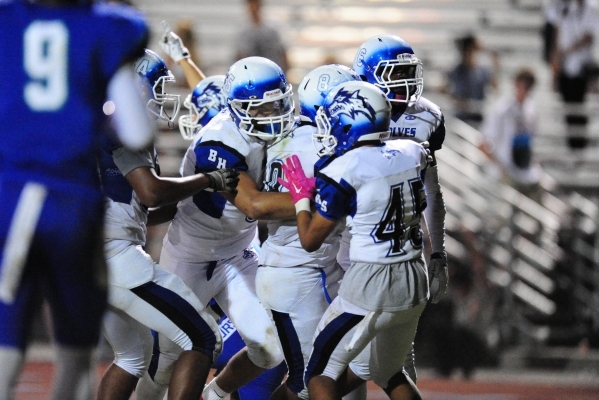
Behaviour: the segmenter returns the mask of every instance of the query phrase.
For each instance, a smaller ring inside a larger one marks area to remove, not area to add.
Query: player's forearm
[[[287,193],[274,193],[256,192],[252,194],[245,193],[239,193],[233,200],[233,204],[246,215],[252,219],[273,220],[292,219],[295,215],[295,208],[291,200],[291,195]]]
[[[298,233],[302,247],[308,252],[314,252],[321,247],[322,243],[317,241],[314,235],[311,234],[310,227],[312,219],[312,214],[307,211],[302,211],[297,214],[297,223]]]
[[[209,187],[210,183],[210,179],[205,175],[201,174],[197,174],[188,177],[176,178],[159,178],[154,184],[153,189],[146,200],[147,202],[142,201],[147,207],[161,207],[166,205],[173,204],[192,196],[197,193]]]
[[[153,226],[165,223],[172,221],[176,213],[177,209],[176,204],[172,204],[165,206],[150,210],[147,221],[146,226]]]
[[[185,75],[188,84],[191,90],[195,88],[198,83],[206,77],[200,69],[190,58],[187,58],[182,60],[178,63],[181,67]]]

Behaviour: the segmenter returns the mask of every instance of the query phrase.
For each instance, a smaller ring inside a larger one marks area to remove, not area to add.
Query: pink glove
[[[314,200],[314,195],[316,178],[307,178],[302,168],[301,163],[296,154],[286,159],[282,166],[283,172],[283,176],[288,180],[286,181],[278,177],[278,182],[288,190],[292,197],[292,201],[296,203],[302,199],[306,198],[310,200]]]

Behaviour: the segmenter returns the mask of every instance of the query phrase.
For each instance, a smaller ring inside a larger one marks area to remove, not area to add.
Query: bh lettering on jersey
[[[224,159],[220,157],[218,157],[218,153],[215,149],[210,149],[209,153],[208,160],[213,162],[217,162],[217,169],[222,169],[226,168],[226,159]]]
[[[392,127],[391,129],[390,127],[391,136],[394,137],[415,137],[416,133],[416,128],[414,127]]]

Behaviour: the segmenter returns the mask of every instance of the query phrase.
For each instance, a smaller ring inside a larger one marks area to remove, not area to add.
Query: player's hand
[[[447,289],[449,279],[448,275],[447,256],[445,252],[432,253],[428,266],[429,284],[431,296],[430,301],[435,305],[445,293]]]
[[[161,22],[164,28],[164,31],[159,43],[163,51],[174,61],[178,63],[182,60],[190,57],[188,49],[184,46],[182,41],[180,37],[176,34],[172,32],[168,24],[164,21]]]
[[[425,142],[419,143],[426,149],[427,157],[427,164],[428,166],[432,166],[434,162],[434,159],[432,155],[429,146],[430,148],[430,145],[428,141],[423,141]]]
[[[316,178],[307,178],[302,168],[301,163],[296,154],[286,159],[282,166],[283,172],[283,176],[287,179],[285,180],[278,178],[278,182],[288,190],[292,197],[292,201],[296,203],[302,199],[306,198],[310,200],[314,200],[314,195]]]
[[[210,183],[209,188],[211,191],[224,192],[228,192],[234,194],[238,193],[236,188],[239,182],[239,174],[236,170],[228,168],[229,169],[221,169],[210,172],[205,174],[210,179]]]

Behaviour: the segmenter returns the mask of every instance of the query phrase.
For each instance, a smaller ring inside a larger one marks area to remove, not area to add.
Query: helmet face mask
[[[179,129],[184,139],[190,140],[215,116],[226,107],[226,101],[222,89],[224,79],[224,75],[216,75],[203,79],[196,87],[191,94],[187,96],[183,104],[189,111],[188,114],[182,115],[179,119]]]
[[[317,130],[313,135],[313,143],[319,156],[334,154],[341,155],[363,142],[370,141],[380,141],[389,137],[389,130],[391,107],[389,100],[378,88],[369,83],[351,81],[340,84],[329,93],[323,105],[318,111],[315,118]]]
[[[227,74],[223,88],[226,95],[229,108],[238,128],[246,134],[267,141],[283,137],[290,133],[294,123],[294,105],[292,95],[292,86],[288,84],[282,71],[273,61],[260,57],[249,57],[238,61],[232,65]]]
[[[135,70],[140,77],[143,83],[142,88],[142,94],[148,98],[147,106],[147,110],[157,118],[169,122],[173,122],[177,116],[180,106],[180,96],[167,93],[166,90],[167,82],[175,82],[175,78],[167,67],[163,59],[154,52],[146,48],[145,55],[137,60]]]
[[[172,94],[166,93],[165,88],[167,82],[175,82],[174,76],[168,71],[169,75],[160,77],[155,83],[152,88],[153,98],[149,99],[147,106],[148,110],[159,119],[169,122],[174,122],[178,114],[180,107],[180,96]]]
[[[367,81],[378,87],[384,92],[391,102],[408,104],[418,101],[422,94],[424,84],[422,62],[415,55],[410,45],[402,39],[393,35],[380,35],[371,38],[364,42],[357,52],[354,62],[354,69]]]

